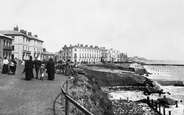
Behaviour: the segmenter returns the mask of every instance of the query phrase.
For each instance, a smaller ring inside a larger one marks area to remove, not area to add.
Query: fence
[[[155,102],[152,98],[151,101],[149,97],[147,97],[147,102],[148,106],[154,110],[156,112],[158,113],[156,114],[162,115],[166,115],[166,111],[164,106],[160,106],[162,105],[160,104],[156,101]],[[175,100],[176,108],[178,107],[178,102],[176,101]],[[171,110],[170,112],[169,110],[167,115],[171,115]],[[165,96],[164,97],[165,99]]]
[[[74,106],[80,110],[86,115],[94,115],[92,113],[87,110],[87,109],[82,106],[77,102],[67,93],[69,89],[68,82],[68,80],[66,80],[61,86],[61,90],[64,95],[65,99],[65,115],[69,115],[69,102],[73,104]],[[65,91],[64,88],[64,84],[65,86]]]

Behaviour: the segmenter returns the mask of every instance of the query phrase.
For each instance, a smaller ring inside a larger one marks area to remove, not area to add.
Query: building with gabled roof
[[[43,58],[42,54],[43,50],[43,42],[45,41],[38,39],[38,36],[36,35],[33,36],[31,32],[28,32],[22,29],[19,31],[18,25],[16,28],[15,26],[13,30],[1,30],[0,33],[1,33],[12,38],[13,40],[12,45],[14,48],[14,50],[12,52],[12,56],[20,60],[25,60],[29,59],[29,56],[32,56],[34,60],[35,57],[37,57],[41,59]]]

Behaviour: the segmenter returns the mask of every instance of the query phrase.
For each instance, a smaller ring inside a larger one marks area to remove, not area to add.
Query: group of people
[[[33,62],[32,57],[31,55],[30,58],[30,59],[25,61],[25,66],[24,70],[25,74],[25,79],[27,80],[31,80],[33,77],[34,79],[33,68],[35,68],[36,76],[36,77],[34,78],[39,79],[39,71],[40,73],[40,79],[43,80],[44,76],[45,69],[48,75],[48,79],[50,80],[54,80],[55,76],[55,68],[54,63],[52,58],[50,58],[45,67],[44,63],[43,65],[41,61],[36,58]]]
[[[30,59],[25,61],[25,66],[23,72],[24,74],[25,72],[25,79],[28,80],[32,80],[30,79],[34,78],[33,70],[35,69],[35,74],[36,72],[35,78],[38,79],[43,80],[44,78],[44,73],[47,72],[48,76],[48,80],[54,80],[55,78],[55,65],[52,58],[50,58],[48,62],[45,64],[44,64],[39,60],[37,59],[39,58],[35,58],[34,62],[32,59],[32,56],[31,56],[28,58]],[[15,74],[16,70],[16,68],[17,62],[13,59],[10,61],[5,57],[3,61],[3,65],[2,72],[4,74]],[[75,73],[73,67],[73,65],[72,65],[70,60],[65,61],[67,62],[63,62],[59,63],[63,66],[59,67],[62,71],[62,72],[65,76],[69,76],[74,74]]]
[[[16,69],[17,61],[16,63],[15,59],[12,59],[10,62],[5,56],[3,62],[2,74],[10,74],[14,75],[16,73]]]
[[[69,59],[65,62],[66,61],[59,61],[57,67],[56,65],[56,69],[58,69],[63,75],[68,76],[73,75],[75,71],[74,68],[76,65],[75,64],[77,63],[72,63]]]

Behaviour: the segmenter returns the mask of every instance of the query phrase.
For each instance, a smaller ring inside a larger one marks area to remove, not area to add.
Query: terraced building
[[[12,57],[16,58],[20,60],[25,60],[29,59],[29,56],[32,56],[34,60],[35,57],[37,57],[41,59],[43,58],[42,54],[43,50],[43,42],[45,41],[40,40],[37,35],[32,36],[32,32],[28,32],[22,29],[21,28],[20,32],[18,27],[14,27],[14,29],[12,30],[4,30],[0,31],[0,33],[10,37],[14,40],[12,42],[12,46],[14,49],[12,52]]]

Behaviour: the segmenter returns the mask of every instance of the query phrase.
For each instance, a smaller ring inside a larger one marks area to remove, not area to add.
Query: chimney
[[[38,38],[38,35],[34,35],[34,37]]]
[[[72,46],[70,43],[70,48]]]
[[[24,33],[24,30],[22,29],[19,31],[22,33]]]
[[[24,30],[24,34],[27,35],[27,31]]]
[[[32,36],[32,32],[28,32],[28,35]]]
[[[19,29],[17,25],[15,28],[14,26],[14,31],[18,31]]]

